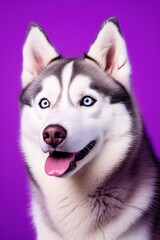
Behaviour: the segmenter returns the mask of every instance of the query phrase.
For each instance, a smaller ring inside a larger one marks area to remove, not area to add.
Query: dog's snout
[[[49,145],[53,146],[54,148],[58,146],[58,145],[62,143],[62,141],[66,138],[67,132],[62,126],[58,125],[50,125],[46,127],[43,132],[43,138],[45,142]]]

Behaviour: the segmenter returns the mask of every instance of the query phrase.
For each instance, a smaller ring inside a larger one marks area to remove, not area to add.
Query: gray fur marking
[[[42,83],[44,79],[50,76],[56,76],[60,83],[60,85],[62,85],[61,80],[61,74],[63,70],[63,69],[67,63],[71,61],[72,60],[64,59],[58,59],[55,61],[50,63],[48,67],[42,71],[40,75],[28,85],[24,88],[20,96],[20,100],[21,106],[22,107],[25,105],[31,106],[32,99],[33,100],[36,96],[37,94],[42,91]]]

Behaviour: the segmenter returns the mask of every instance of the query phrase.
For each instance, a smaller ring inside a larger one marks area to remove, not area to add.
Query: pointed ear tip
[[[119,23],[118,22],[117,18],[114,16],[110,17],[105,21],[112,22],[115,24]]]
[[[41,31],[43,31],[43,30],[40,25],[34,22],[31,22],[28,29],[27,36],[33,28],[38,29]]]
[[[118,21],[116,17],[114,16],[115,17],[110,17],[105,21],[105,25],[106,23],[110,23],[114,24],[114,25],[117,29],[120,34],[122,35],[122,32]]]

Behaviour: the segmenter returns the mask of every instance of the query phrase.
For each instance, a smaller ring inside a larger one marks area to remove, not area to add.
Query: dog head
[[[35,142],[41,147],[37,150],[45,152],[44,163],[46,173],[51,176],[70,176],[74,174],[85,165],[95,159],[97,155],[103,152],[104,146],[116,146],[112,144],[117,143],[117,147],[125,148],[122,141],[125,137],[130,135],[133,125],[131,119],[132,109],[132,101],[129,92],[130,87],[129,80],[131,72],[125,42],[122,36],[117,20],[114,18],[109,18],[103,25],[87,54],[83,57],[75,59],[62,58],[53,47],[41,27],[36,24],[31,24],[23,50],[23,65],[22,78],[23,90],[20,98],[24,119],[22,124],[23,132],[23,138],[30,138],[30,143]],[[128,139],[125,144],[129,143]]]

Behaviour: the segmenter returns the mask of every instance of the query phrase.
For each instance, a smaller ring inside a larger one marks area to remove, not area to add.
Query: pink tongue
[[[75,154],[70,154],[66,157],[59,157],[52,155],[51,155],[46,159],[45,166],[45,171],[47,175],[52,176],[61,176],[66,172],[69,167],[70,163],[74,160],[75,156]]]

